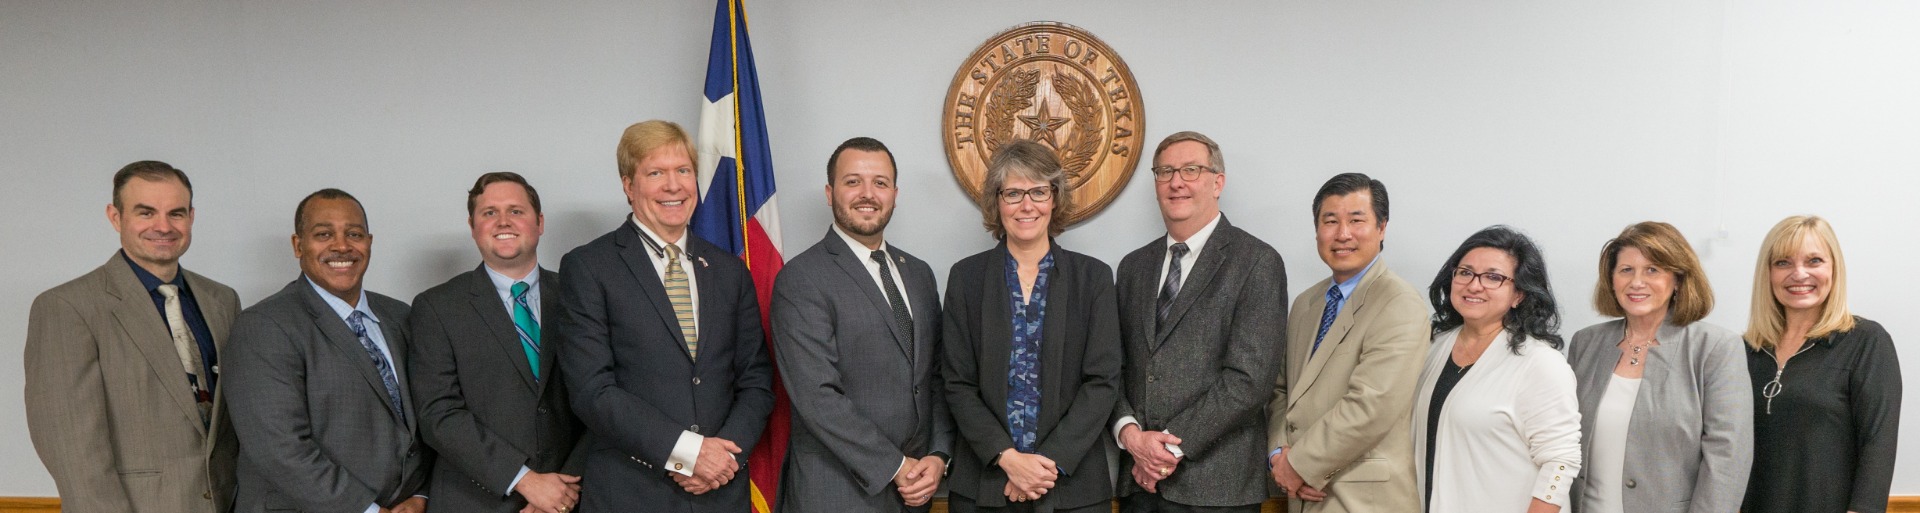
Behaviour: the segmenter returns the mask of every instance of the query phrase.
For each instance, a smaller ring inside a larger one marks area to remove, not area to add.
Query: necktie
[[[881,250],[873,250],[870,254],[870,258],[878,263],[880,276],[885,289],[885,293],[892,311],[895,323],[904,339],[911,344],[914,340],[914,324],[901,292],[892,276],[886,253]],[[908,351],[908,357],[910,365],[914,361],[913,351]]]
[[[1185,242],[1173,244],[1170,248],[1171,256],[1165,278],[1158,297],[1157,312],[1157,329],[1165,329],[1173,300],[1179,291],[1182,281],[1182,273],[1181,260],[1189,252],[1189,248]]]
[[[178,286],[174,284],[162,284],[157,287],[157,291],[163,296],[166,321],[178,356],[188,377],[189,386],[193,394],[203,424],[209,421],[211,409],[211,394],[207,393],[207,388],[202,386],[203,361],[198,346],[184,317]]]
[[[1340,306],[1340,302],[1343,298],[1339,285],[1335,284],[1326,292],[1327,300],[1319,326],[1315,341],[1310,352],[1310,356],[1315,352],[1337,316]]]
[[[666,277],[664,284],[667,294],[676,316],[690,358],[697,358],[698,336],[693,308],[689,279],[680,262],[681,250],[676,244],[666,244],[666,250],[668,259]]]
[[[367,318],[366,313],[356,310],[350,314],[347,320],[350,327],[367,353],[381,378],[389,399],[392,412],[399,420],[405,421],[405,416],[402,410],[402,398],[396,375],[391,363],[375,344],[369,335],[365,322]]]
[[[541,334],[540,327],[528,303],[527,294],[531,286],[525,282],[516,282],[511,287],[514,305],[512,311],[516,331],[536,381],[540,379],[540,347]]]

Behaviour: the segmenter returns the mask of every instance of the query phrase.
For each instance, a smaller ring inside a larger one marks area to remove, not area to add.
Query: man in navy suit
[[[560,362],[574,408],[593,435],[584,472],[581,508],[590,511],[625,511],[637,508],[664,512],[747,511],[751,494],[742,465],[765,426],[773,404],[771,363],[766,353],[755,291],[744,263],[730,253],[689,234],[687,226],[699,198],[689,136],[677,124],[650,120],[627,128],[617,150],[620,178],[633,214],[612,231],[566,254],[559,275],[562,309]]]

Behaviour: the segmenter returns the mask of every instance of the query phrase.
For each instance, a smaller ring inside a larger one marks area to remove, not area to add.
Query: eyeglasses
[[[1177,171],[1183,181],[1192,181],[1198,178],[1202,171],[1213,172],[1219,172],[1210,166],[1200,165],[1189,165],[1184,167],[1162,166],[1150,168],[1156,182],[1169,182]]]
[[[1475,273],[1464,267],[1454,269],[1452,282],[1457,285],[1467,285],[1478,279],[1483,287],[1490,290],[1499,288],[1505,285],[1512,278],[1492,271],[1481,273]]]
[[[1054,193],[1054,186],[1049,185],[1027,189],[1012,189],[1002,188],[998,194],[1003,203],[1011,205],[1020,203],[1023,197],[1037,203],[1042,203],[1050,201]]]

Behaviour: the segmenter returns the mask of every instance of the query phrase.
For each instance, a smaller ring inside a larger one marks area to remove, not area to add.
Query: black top
[[[1472,364],[1463,367],[1456,364],[1451,356],[1448,356],[1442,371],[1436,381],[1431,398],[1427,422],[1425,472],[1426,477],[1423,504],[1431,503],[1431,497],[1438,425],[1442,416],[1442,409],[1450,392],[1472,366]]]
[[[1902,383],[1897,357],[1889,335],[1875,322],[1857,317],[1853,330],[1810,341],[1779,370],[1772,350],[1747,352],[1755,397],[1755,461],[1742,509],[1748,513],[1886,512],[1891,477],[1894,469]],[[1776,389],[1777,393],[1769,400],[1766,392]],[[1772,386],[1777,368],[1779,384]]]

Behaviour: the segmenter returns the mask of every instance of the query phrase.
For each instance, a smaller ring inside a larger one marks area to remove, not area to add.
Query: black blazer
[[[435,449],[439,458],[430,482],[435,493],[428,502],[428,511],[514,513],[526,505],[526,500],[507,488],[523,466],[535,472],[561,472],[578,476],[582,453],[574,451],[583,426],[573,414],[554,359],[560,330],[559,277],[555,272],[539,270],[541,320],[540,379],[535,379],[510,315],[483,266],[422,292],[412,301],[411,392],[419,411],[422,440]]]
[[[1116,400],[1122,358],[1113,275],[1109,266],[1096,259],[1055,246],[1051,249],[1055,267],[1050,271],[1040,356],[1041,404],[1039,414],[1038,453],[1055,461],[1062,473],[1054,488],[1035,505],[1041,510],[1082,507],[1111,500],[1112,490],[1105,448],[1113,445],[1106,426]],[[950,492],[971,498],[984,507],[1006,507],[1003,491],[1008,478],[1004,470],[987,463],[1014,445],[1005,420],[1011,340],[1011,299],[1004,275],[1009,261],[1005,243],[962,260],[951,269],[945,301],[944,337],[948,403],[960,432],[950,478]]]
[[[562,309],[559,361],[575,412],[592,433],[585,465],[580,509],[590,511],[623,511],[639,508],[659,512],[746,511],[749,505],[749,475],[744,467],[728,485],[699,496],[688,494],[670,478],[663,466],[683,430],[732,441],[744,450],[737,458],[743,463],[759,439],[773,406],[772,373],[753,284],[744,264],[737,257],[696,237],[690,237],[686,250],[698,289],[699,359],[690,358],[663,286],[635,226],[625,220],[611,232],[566,254],[558,279]]]

